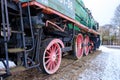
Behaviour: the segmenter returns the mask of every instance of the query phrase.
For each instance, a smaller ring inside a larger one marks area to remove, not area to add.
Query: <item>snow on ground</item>
[[[15,67],[16,66],[14,62],[10,61],[9,62],[9,67],[12,68],[10,67]],[[3,65],[2,61],[0,61],[0,70],[1,70],[5,69],[4,64]],[[4,61],[5,63],[7,62],[5,61]]]
[[[100,46],[99,50],[101,50],[103,52],[110,52],[112,50],[104,46]]]
[[[111,52],[116,53],[120,53],[120,49],[115,48],[117,49],[113,48],[108,48],[104,46],[100,46],[99,50],[103,51],[101,52],[109,53],[113,53]]]
[[[120,49],[116,49],[108,48],[110,50],[107,52],[109,55],[109,56],[106,61],[107,63],[106,68],[105,68],[103,73],[102,80],[120,80]]]
[[[120,80],[120,49],[116,49],[108,48],[104,46],[102,46],[98,49],[102,51],[102,53],[97,56],[96,57],[94,60],[92,60],[89,66],[90,67],[86,69],[79,77],[82,77],[82,79],[77,79],[80,80]]]

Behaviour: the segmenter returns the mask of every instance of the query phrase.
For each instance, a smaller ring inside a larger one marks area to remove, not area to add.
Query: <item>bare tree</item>
[[[120,27],[120,5],[118,5],[115,11],[114,16],[112,22],[114,25]]]
[[[117,31],[116,35],[118,40],[118,43],[120,43],[120,4],[119,4],[116,9],[114,15],[113,19],[112,20],[112,24],[116,27]]]

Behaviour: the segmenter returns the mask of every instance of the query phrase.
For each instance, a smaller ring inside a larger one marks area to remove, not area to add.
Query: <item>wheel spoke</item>
[[[59,50],[58,48],[55,52],[57,54]]]
[[[50,55],[50,51],[48,50],[46,50],[46,52],[49,56]]]
[[[55,45],[54,45],[54,49],[55,51],[57,46]]]
[[[54,62],[53,61],[52,65],[53,70],[56,66]]]
[[[55,59],[54,63],[56,67],[57,64],[57,61]]]
[[[52,46],[54,47],[53,50],[55,53],[58,47],[56,45]]]
[[[48,66],[46,66],[49,71],[51,65],[51,61],[46,65]]]
[[[54,43],[53,46],[51,46],[52,51],[54,51],[55,47],[54,49]]]
[[[53,62],[51,62],[50,65],[50,70],[53,70]]]
[[[50,56],[46,56],[45,58],[50,58]]]
[[[52,51],[53,50],[52,45],[49,50]]]
[[[46,64],[48,64],[51,60],[52,59],[48,59],[45,63]]]
[[[53,70],[54,68],[54,62],[52,62],[51,65],[51,69],[49,70]]]

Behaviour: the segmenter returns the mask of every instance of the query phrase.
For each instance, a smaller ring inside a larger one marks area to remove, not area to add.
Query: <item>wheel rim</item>
[[[76,39],[76,56],[79,60],[82,56],[83,54],[83,49],[82,45],[83,41],[83,36],[80,34],[79,34]]]
[[[47,47],[45,50],[43,59],[43,63],[45,70],[48,74],[52,74],[56,72],[58,69],[60,65],[61,61],[61,49],[58,43],[51,42]]]
[[[85,55],[88,55],[90,49],[89,42],[89,37],[87,35],[84,40],[84,51]]]

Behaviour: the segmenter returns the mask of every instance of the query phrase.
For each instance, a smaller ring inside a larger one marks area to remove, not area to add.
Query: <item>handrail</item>
[[[47,28],[49,23],[50,24],[52,25],[61,31],[64,32],[65,28],[65,26],[63,29],[59,26],[52,22],[48,20],[46,22],[46,26]]]

